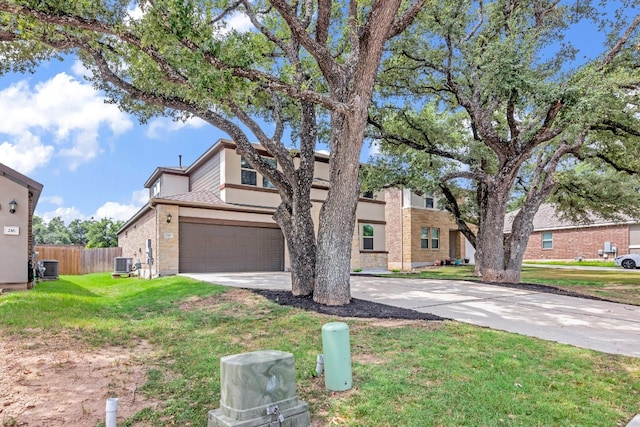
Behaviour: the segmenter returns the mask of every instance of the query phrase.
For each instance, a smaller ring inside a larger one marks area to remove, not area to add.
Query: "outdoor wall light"
[[[10,203],[9,201],[9,212],[12,214],[14,214],[16,210],[17,206],[17,203],[14,198]]]
[[[172,217],[171,213],[168,213],[166,219],[167,223],[170,223],[172,219]]]

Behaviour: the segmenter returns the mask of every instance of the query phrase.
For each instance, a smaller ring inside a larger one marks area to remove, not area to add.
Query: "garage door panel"
[[[180,245],[179,268],[180,272],[230,272],[253,271],[282,271],[284,267],[284,240],[281,230],[276,228],[245,227],[239,226],[186,223],[180,223]]]

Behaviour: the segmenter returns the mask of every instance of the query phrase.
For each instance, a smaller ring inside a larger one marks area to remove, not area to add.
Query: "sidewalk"
[[[355,275],[351,277],[351,295],[357,298],[433,314],[458,321],[558,342],[608,353],[640,357],[640,307],[489,285],[475,282],[443,280],[409,279]],[[184,275],[198,280],[229,286],[263,289],[291,289],[290,274],[283,272],[262,273],[197,273]]]

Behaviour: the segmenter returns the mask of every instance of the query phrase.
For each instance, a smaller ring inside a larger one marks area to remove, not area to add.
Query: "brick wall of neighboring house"
[[[449,230],[456,230],[457,226],[448,212],[430,209],[405,208],[402,213],[403,237],[402,245],[403,261],[403,268],[406,269],[414,268],[426,265],[432,265],[437,261],[441,261],[449,259],[449,251],[450,247],[449,234]],[[433,250],[431,243],[431,236],[429,236],[429,248],[425,249],[421,248],[421,229],[424,227],[440,229],[439,248]],[[457,242],[452,243],[458,247],[461,246],[458,253],[460,257],[464,257],[464,247]],[[455,235],[459,236],[459,232]]]
[[[122,256],[132,258],[134,263],[140,262],[142,265],[141,275],[148,278],[149,274],[154,275],[156,274],[155,264],[150,266],[146,261],[146,245],[147,239],[152,239],[153,256],[155,257],[157,249],[157,241],[155,215],[155,210],[150,210],[134,223],[129,226],[124,232],[119,235],[118,246],[122,248]]]
[[[609,242],[618,249],[618,254],[625,254],[629,245],[629,225],[610,225],[612,226],[591,227],[557,230],[551,230],[552,236],[552,249],[542,249],[542,230],[531,233],[524,257],[525,260],[536,260],[557,259],[568,260],[583,256],[587,259],[599,259],[598,250],[604,250],[604,243]]]
[[[179,207],[174,205],[156,205],[156,213],[158,220],[157,248],[156,253],[155,265],[157,273],[161,276],[174,275],[179,272]],[[169,213],[172,217],[171,222],[167,223],[167,216]]]

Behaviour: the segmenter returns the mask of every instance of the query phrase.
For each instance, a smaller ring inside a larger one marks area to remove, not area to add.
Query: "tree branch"
[[[603,60],[598,69],[599,71],[603,70],[606,66],[612,62],[613,60],[620,52],[638,26],[640,26],[640,14],[635,17],[635,18],[623,34],[617,41],[615,45],[610,50]]]
[[[388,39],[395,37],[402,33],[408,26],[412,24],[415,18],[422,8],[426,0],[415,0],[404,13],[397,19],[396,19],[387,36]]]

